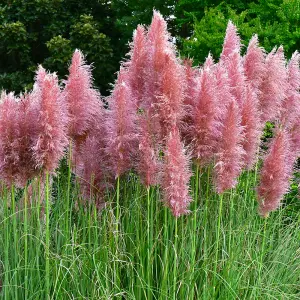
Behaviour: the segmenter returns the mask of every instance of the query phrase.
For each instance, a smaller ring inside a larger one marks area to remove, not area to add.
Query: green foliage
[[[107,206],[99,212],[94,206],[84,206],[78,193],[78,185],[70,183],[68,162],[64,161],[65,165],[58,171],[51,199],[47,196],[39,203],[37,199],[31,197],[26,210],[24,199],[25,191],[1,190],[0,213],[0,283],[0,299],[180,299],[299,299],[299,244],[300,232],[299,227],[300,217],[299,210],[287,217],[289,210],[288,204],[278,211],[271,214],[268,219],[263,219],[256,214],[257,206],[254,189],[256,174],[248,171],[243,174],[236,189],[221,196],[215,194],[209,182],[210,174],[205,169],[191,179],[191,191],[194,199],[189,215],[175,219],[161,203],[161,190],[151,187],[148,193],[134,174],[129,174],[120,180],[120,187],[106,194]],[[50,211],[45,215],[44,211],[46,202]],[[33,195],[38,195],[38,185],[33,190]],[[51,190],[48,184],[45,190]]]
[[[300,5],[298,0],[287,0],[283,1],[277,0],[261,0],[256,3],[252,2],[243,10],[236,5],[223,2],[215,7],[206,8],[203,17],[199,19],[194,19],[193,33],[190,37],[180,40],[182,47],[182,55],[187,56],[194,57],[196,63],[202,63],[207,55],[209,51],[218,59],[220,53],[224,38],[227,23],[230,18],[237,26],[243,42],[245,46],[255,32],[259,35],[260,44],[269,52],[275,46],[283,45],[287,56],[289,57],[296,50],[300,48],[300,31],[299,27],[300,13]]]
[[[88,62],[94,64],[94,70],[95,84],[105,93],[109,84],[113,79],[114,73],[118,67],[121,54],[117,48],[112,46],[112,42],[107,33],[114,34],[114,21],[111,17],[110,1],[45,0],[32,0],[26,1],[14,0],[4,2],[0,7],[0,18],[1,22],[0,29],[0,88],[20,91],[31,84],[37,64],[43,64],[52,71],[57,71],[60,76],[65,77],[72,52],[77,48],[81,49],[87,56]]]

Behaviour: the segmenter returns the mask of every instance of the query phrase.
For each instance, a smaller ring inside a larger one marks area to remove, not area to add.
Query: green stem
[[[27,186],[26,184],[24,191],[24,250],[25,268],[25,276],[24,280],[25,284],[25,299],[28,299],[28,221],[27,217],[28,209],[28,199]]]
[[[174,247],[174,259],[173,276],[173,299],[177,299],[176,293],[177,273],[177,257],[178,239],[178,221],[176,216],[175,221],[175,230],[174,235],[175,233],[174,240],[175,238]]]
[[[197,206],[199,202],[198,200],[199,194],[199,185],[200,187],[199,178],[199,174],[200,170],[199,165],[197,162],[196,169],[196,173],[195,192],[194,206],[193,223],[193,236],[192,245],[191,262],[190,283],[190,290],[189,297],[190,299],[194,299],[194,282],[193,280],[195,267],[196,255],[196,245],[197,233],[196,235],[197,229]]]
[[[46,174],[45,192],[46,216],[46,247],[45,251],[46,257],[45,274],[46,278],[46,299],[50,299],[50,230],[49,226],[50,222],[49,223],[50,213],[50,208],[49,189],[49,175],[47,171]]]
[[[11,202],[13,219],[13,223],[14,241],[14,249],[16,256],[16,260],[15,262],[17,266],[18,255],[17,257],[18,249],[18,238],[17,219],[16,209],[15,196],[15,190],[14,185],[12,185],[11,190]],[[18,277],[17,275],[19,274],[16,274],[15,279],[15,299],[19,298],[18,297]]]
[[[219,251],[220,235],[222,218],[222,214],[223,198],[223,194],[221,194],[220,197],[219,201],[218,218],[218,224],[216,236],[216,244],[215,255],[214,274],[214,283],[213,281],[214,296],[215,300],[217,298],[215,292],[217,291],[216,287],[217,281],[217,273],[218,261]]]
[[[152,242],[152,234],[151,229],[153,227],[149,224],[152,224],[151,215],[151,206],[150,191],[150,187],[147,187],[147,234],[148,238],[147,257],[147,279],[148,283],[147,296],[148,299],[151,299],[151,288],[152,282],[151,284],[152,268],[151,260]]]

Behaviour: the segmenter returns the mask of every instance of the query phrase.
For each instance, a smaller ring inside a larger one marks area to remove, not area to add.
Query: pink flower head
[[[175,48],[170,41],[171,37],[167,29],[167,24],[160,13],[154,10],[153,14],[153,18],[151,24],[149,28],[147,37],[148,41],[148,53],[154,72],[160,72],[164,67],[166,56],[165,57],[166,52],[174,52]]]
[[[245,75],[248,81],[249,81],[253,88],[258,89],[262,82],[264,75],[266,71],[265,66],[265,56],[266,56],[264,48],[260,47],[259,48],[258,37],[255,33],[251,39],[248,46],[246,54],[245,54],[243,62],[244,64]]]
[[[163,179],[162,186],[164,194],[164,200],[165,205],[169,207],[175,217],[178,217],[189,212],[188,209],[189,203],[192,201],[189,195],[189,180],[191,176],[191,173],[189,169],[189,161],[185,153],[184,147],[180,140],[180,136],[178,130],[175,129],[173,132],[171,132],[167,139],[164,160],[163,175]]]
[[[228,105],[232,100],[234,98],[231,92],[231,87],[230,89],[228,74],[226,68],[225,68],[223,63],[219,63],[217,64],[216,64],[214,69],[213,72],[214,77],[215,75],[216,84],[216,88],[215,90],[216,96],[218,100],[218,105],[220,109],[220,111],[226,111]],[[222,119],[225,117],[224,114],[220,114]]]
[[[193,116],[194,109],[196,105],[196,96],[199,91],[199,68],[192,68],[192,60],[186,59],[184,62],[185,81],[184,88],[185,88],[184,93],[183,103],[185,114],[183,118],[182,123],[181,129],[183,138],[189,145],[192,139],[192,135],[190,131],[190,127],[193,122],[192,114]]]
[[[97,116],[94,125],[86,139],[80,146],[76,148],[74,153],[75,169],[74,171],[79,181],[80,185],[81,194],[84,199],[95,203],[97,208],[102,208],[104,204],[103,195],[106,188],[110,187],[111,177],[111,173],[109,168],[110,161],[106,151],[106,144],[107,134],[105,126],[105,112],[100,102],[97,111]]]
[[[242,58],[240,54],[237,52],[235,53],[234,53],[225,61],[225,65],[228,75],[229,82],[232,95],[235,97],[238,104],[240,108],[242,107],[245,100],[245,93],[246,79],[242,62]]]
[[[223,49],[221,55],[221,60],[224,61],[229,58],[232,54],[236,53],[240,53],[241,45],[240,37],[239,37],[236,26],[233,24],[231,20],[229,20],[226,31],[225,39],[224,40]]]
[[[208,64],[204,64],[204,68],[201,72],[199,92],[197,96],[197,102],[194,108],[192,118],[193,122],[190,128],[193,138],[192,143],[193,155],[201,165],[211,162],[215,153],[218,140],[220,136],[220,112],[216,90],[216,82],[214,78],[214,74]]]
[[[121,68],[112,95],[108,100],[110,109],[107,115],[107,128],[108,132],[107,139],[107,150],[112,160],[112,166],[115,176],[118,177],[122,174],[130,169],[133,165],[132,157],[133,153],[137,151],[136,130],[136,109],[131,97],[131,91],[128,85],[127,77],[128,73],[125,69]]]
[[[267,154],[264,159],[263,166],[260,173],[260,183],[257,189],[257,193],[259,204],[259,212],[263,217],[268,216],[269,212],[276,210],[280,205],[280,203],[284,195],[288,191],[289,183],[289,179],[291,175],[292,171],[293,164],[289,161],[290,141],[288,134],[285,130],[278,130],[270,146]]]
[[[260,121],[260,113],[258,109],[258,98],[256,93],[252,86],[248,83],[246,87],[245,101],[241,113],[242,119],[241,124],[244,129],[244,139],[242,143],[244,151],[243,164],[248,168],[246,169],[251,169],[256,162],[257,154],[259,147],[261,134],[263,129]]]
[[[26,185],[27,181],[38,175],[39,171],[37,167],[37,163],[34,156],[34,152],[33,147],[35,144],[38,132],[39,125],[37,121],[38,119],[38,113],[35,101],[35,97],[33,91],[32,93],[23,95],[18,100],[18,116],[19,114],[18,125],[19,129],[18,131],[19,135],[15,137],[18,141],[19,149],[18,147],[19,157],[19,171],[15,182],[17,186],[22,187]]]
[[[139,148],[138,155],[137,170],[142,182],[147,188],[152,185],[158,184],[160,175],[161,167],[160,161],[158,160],[159,154],[157,145],[155,145],[151,127],[151,120],[149,115],[140,115],[138,118],[139,127],[138,125],[138,134]]]
[[[19,187],[24,187],[29,179],[33,178],[37,173],[32,151],[32,139],[35,135],[36,117],[30,101],[30,95],[25,95],[20,98],[22,99],[16,99],[12,93],[8,94],[2,93],[1,97],[0,112],[0,174],[2,180],[9,186],[13,184]]]
[[[91,67],[85,63],[83,54],[78,50],[76,50],[73,55],[71,64],[69,68],[69,75],[67,81],[65,81],[65,88],[63,92],[63,97],[67,102],[70,120],[69,123],[69,135],[75,143],[79,143],[84,140],[90,130],[96,116],[95,115],[99,101],[101,101],[99,92],[92,87],[92,76]]]
[[[67,125],[68,119],[64,104],[61,98],[61,91],[58,82],[57,76],[54,74],[47,74],[44,69],[40,66],[37,72],[36,78],[37,82],[35,92],[32,94],[34,95],[38,112],[37,121],[38,125],[36,141],[34,143],[33,150],[37,168],[49,172],[53,172],[58,166],[60,159],[64,156],[64,151],[68,143],[67,134]]]
[[[132,96],[135,100],[137,107],[139,107],[143,101],[144,91],[144,78],[146,70],[147,58],[148,52],[147,54],[147,49],[146,32],[143,26],[139,25],[135,31],[133,37],[133,42],[130,44],[131,48],[130,53],[129,51],[130,60],[123,65],[128,68],[128,83],[130,86],[132,92]]]
[[[19,135],[18,130],[18,105],[13,94],[12,93],[8,94],[2,92],[1,96],[0,113],[0,174],[1,178],[7,185],[11,185],[15,180],[18,173],[19,158],[18,147],[18,140],[15,138]]]
[[[288,79],[288,88],[286,92],[286,96],[282,104],[282,109],[280,118],[280,122],[287,128],[292,128],[300,117],[300,71],[299,64],[300,56],[297,50],[292,56],[289,62],[287,67]]]
[[[171,41],[170,36],[167,30],[167,25],[165,21],[159,13],[155,11],[147,36],[147,58],[145,78],[145,90],[142,108],[150,117],[153,124],[152,128],[156,131],[151,133],[159,140],[165,140],[172,128],[180,123],[184,115],[183,101],[185,80],[184,79],[184,70],[179,60],[176,56],[175,47]]]
[[[274,121],[278,116],[280,112],[282,103],[286,95],[287,87],[287,71],[285,65],[285,60],[283,51],[283,47],[279,47],[276,52],[276,47],[267,55],[265,63],[266,71],[263,76],[263,80],[259,88],[261,92],[260,101],[260,109],[262,112],[262,122],[264,123],[267,121]]]
[[[184,114],[183,99],[184,101],[184,71],[182,67],[179,63],[177,59],[172,55],[167,55],[164,68],[161,73],[161,93],[158,97],[157,102],[157,112],[160,124],[161,129],[162,139],[164,139],[175,127],[179,126]]]
[[[214,169],[214,175],[215,179],[216,189],[218,193],[222,193],[226,190],[232,188],[236,185],[238,177],[242,169],[242,159],[244,152],[242,145],[243,138],[242,131],[243,129],[240,123],[240,113],[236,101],[232,99],[227,108],[223,122],[221,137],[220,141],[218,145],[218,151],[216,157],[216,163]]]

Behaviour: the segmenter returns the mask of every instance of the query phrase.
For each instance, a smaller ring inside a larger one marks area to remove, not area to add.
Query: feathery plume
[[[185,114],[182,120],[181,133],[184,141],[188,144],[190,144],[192,139],[192,135],[190,131],[190,127],[193,123],[193,119],[192,117],[196,103],[196,96],[199,91],[199,75],[200,73],[198,68],[192,68],[192,59],[184,59],[185,82],[184,87],[185,87],[184,94],[183,103]]]
[[[199,92],[197,96],[197,102],[193,110],[192,120],[193,122],[190,128],[193,138],[192,143],[193,155],[202,166],[208,163],[212,160],[215,153],[218,140],[220,136],[220,111],[218,105],[216,90],[216,82],[214,78],[214,74],[206,63],[201,71]]]
[[[61,97],[61,91],[58,82],[57,76],[54,74],[47,74],[44,69],[40,65],[36,77],[37,84],[34,94],[38,112],[37,121],[38,125],[37,136],[33,150],[37,168],[51,173],[57,168],[60,160],[63,157],[65,148],[68,144],[67,133],[67,123],[68,121],[65,109]]]
[[[153,123],[157,123],[154,127],[157,131],[154,133],[160,141],[165,139],[169,132],[175,125],[177,126],[183,117],[184,113],[183,107],[184,77],[184,70],[180,62],[176,56],[175,46],[171,43],[166,22],[158,12],[154,11],[153,19],[148,31],[147,38],[147,49],[148,53],[147,70],[145,78],[145,104],[143,107],[148,111]]]
[[[291,175],[293,165],[289,159],[290,141],[288,134],[285,130],[279,129],[274,137],[267,154],[264,159],[263,166],[260,172],[260,183],[257,189],[257,193],[259,205],[259,214],[265,217],[268,216],[269,212],[276,210],[280,205],[280,203],[284,195],[288,191],[289,183],[289,179]]]
[[[180,123],[184,116],[183,96],[184,90],[184,75],[182,66],[179,63],[175,56],[167,55],[166,58],[164,68],[161,73],[161,95],[158,96],[157,103],[157,112],[160,124],[161,130],[161,138],[164,139],[175,127],[179,127]]]
[[[223,46],[222,52],[220,58],[223,62],[224,61],[229,58],[232,54],[236,53],[240,53],[241,45],[240,37],[239,36],[237,31],[237,27],[233,24],[231,20],[229,20],[226,30],[226,33],[224,41]]]
[[[97,110],[98,103],[100,100],[100,93],[92,87],[92,76],[91,67],[85,63],[83,54],[79,50],[75,50],[72,58],[72,62],[69,68],[69,74],[68,78],[65,82],[65,87],[63,93],[63,97],[67,103],[69,115],[69,135],[76,144],[80,144],[86,137],[90,131],[95,118],[96,118],[95,113]]]
[[[130,60],[124,63],[124,67],[128,69],[128,83],[130,87],[132,92],[132,96],[136,104],[137,108],[140,107],[143,100],[144,92],[144,78],[146,73],[147,59],[147,54],[148,56],[147,50],[146,31],[144,27],[139,24],[137,28],[134,32],[133,37],[133,41],[130,45],[130,53],[129,51]]]
[[[282,109],[280,119],[281,124],[288,129],[292,128],[300,117],[300,70],[299,66],[300,56],[297,50],[292,56],[289,62],[287,67],[288,79],[288,88],[286,92],[286,96],[282,104]]]
[[[241,172],[242,162],[242,158],[244,154],[244,151],[242,147],[242,143],[243,137],[242,132],[243,128],[241,126],[240,113],[236,102],[233,98],[228,105],[224,120],[222,125],[221,136],[216,157],[216,163],[214,169],[214,174],[216,189],[218,193],[222,193],[226,190],[234,187],[237,182],[237,178]]]
[[[18,132],[18,105],[13,94],[7,94],[3,91],[1,95],[0,120],[0,175],[2,180],[9,186],[13,184],[18,173],[19,158],[18,147],[18,140],[15,138],[19,135]]]
[[[147,115],[139,115],[138,118],[138,135],[139,147],[137,167],[137,171],[139,174],[142,182],[147,188],[156,184],[158,184],[161,170],[161,165],[158,159],[158,155],[157,150],[159,147],[155,146],[153,142],[153,138],[151,126],[151,118]]]
[[[247,51],[243,59],[243,62],[245,73],[246,78],[253,88],[258,89],[262,82],[264,75],[266,71],[265,66],[265,56],[266,56],[264,48],[260,47],[258,41],[258,37],[255,33],[251,39],[248,44]]]
[[[243,105],[245,100],[245,94],[246,78],[245,78],[241,55],[238,53],[233,53],[225,62],[224,64],[228,74],[229,83],[231,92],[234,97],[235,97],[238,104],[241,109]]]
[[[188,209],[189,204],[192,200],[189,194],[189,180],[191,176],[191,173],[189,169],[189,163],[183,145],[180,140],[180,135],[178,130],[174,129],[174,131],[170,133],[167,139],[164,160],[163,173],[163,177],[162,186],[164,194],[164,200],[165,205],[169,207],[175,217],[178,217],[189,212]]]
[[[94,125],[86,139],[80,146],[75,149],[74,155],[74,159],[76,162],[74,171],[80,184],[81,194],[84,200],[93,201],[98,209],[101,209],[104,205],[103,195],[106,188],[110,187],[111,177],[111,173],[109,167],[110,161],[106,151],[106,142],[107,134],[105,126],[105,112],[100,102],[99,104]]]
[[[32,140],[36,132],[36,117],[29,94],[23,95],[20,99],[16,99],[12,93],[8,94],[2,92],[1,96],[0,107],[0,175],[2,180],[9,186],[14,184],[18,187],[24,187],[29,179],[33,178],[37,174],[37,170],[35,168],[35,162],[33,158],[32,145]]]
[[[287,86],[287,72],[285,66],[285,60],[282,46],[277,49],[275,47],[267,56],[265,62],[266,71],[264,74],[263,80],[259,88],[261,92],[260,101],[260,109],[262,112],[261,118],[263,123],[267,121],[274,121],[278,116],[280,112],[281,108],[282,102],[286,96]]]
[[[136,111],[131,96],[131,91],[128,85],[127,78],[128,72],[123,68],[121,68],[111,96],[108,100],[110,109],[107,114],[107,149],[112,161],[112,167],[116,178],[130,169],[133,165],[133,153],[137,152],[136,115]]]
[[[241,124],[244,129],[244,138],[242,144],[244,151],[243,160],[243,164],[246,168],[250,170],[256,162],[257,154],[259,147],[261,134],[263,129],[260,120],[260,113],[258,109],[258,99],[257,95],[253,89],[253,87],[248,83],[246,87],[245,100],[241,113]]]

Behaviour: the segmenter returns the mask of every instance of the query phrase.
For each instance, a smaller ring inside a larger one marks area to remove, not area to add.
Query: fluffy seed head
[[[180,136],[178,130],[174,130],[167,139],[165,153],[163,171],[163,179],[162,186],[164,194],[164,200],[165,205],[169,207],[175,217],[178,217],[189,212],[188,209],[189,203],[192,201],[189,195],[189,181],[191,174],[189,167],[189,162],[184,149],[183,145],[180,140]]]

